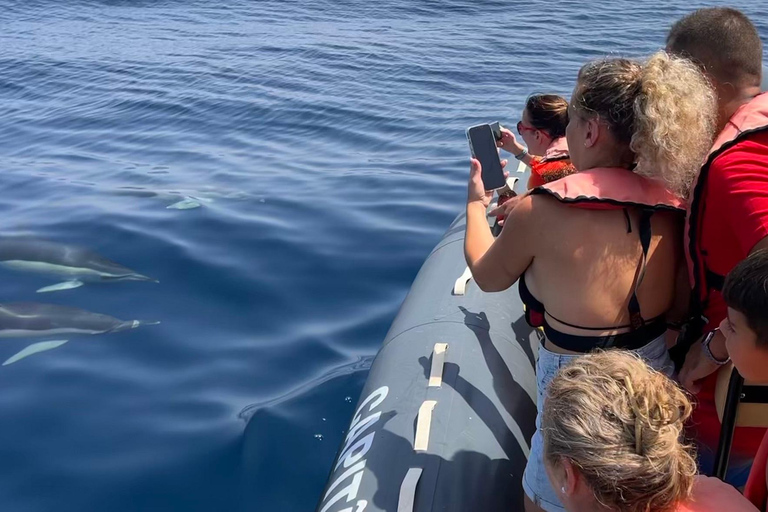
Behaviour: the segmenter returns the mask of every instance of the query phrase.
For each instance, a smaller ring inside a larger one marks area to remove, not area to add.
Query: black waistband
[[[629,332],[606,336],[582,336],[565,333],[556,330],[544,319],[544,332],[547,338],[558,347],[562,349],[580,353],[587,353],[597,348],[601,349],[616,348],[635,350],[643,347],[663,334],[667,328],[666,322],[662,316],[648,322],[639,328]]]

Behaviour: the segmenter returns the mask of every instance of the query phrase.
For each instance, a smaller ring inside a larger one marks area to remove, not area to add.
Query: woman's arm
[[[492,236],[486,215],[486,209],[492,196],[484,190],[481,177],[481,168],[479,162],[473,158],[468,192],[466,230],[464,247],[466,260],[475,281],[484,292],[501,291],[509,288],[530,265],[534,256],[534,249],[530,234],[535,227],[531,225],[532,197],[526,197],[520,200],[517,205],[508,215],[501,233],[497,239]]]

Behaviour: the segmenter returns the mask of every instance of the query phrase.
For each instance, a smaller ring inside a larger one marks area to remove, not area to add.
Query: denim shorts
[[[523,489],[528,498],[547,512],[566,512],[559,499],[559,494],[551,487],[543,462],[543,439],[540,433],[542,413],[546,389],[560,368],[581,355],[570,355],[554,353],[546,349],[541,345],[539,349],[539,354],[536,368],[537,388],[537,404],[536,431],[532,439],[530,454],[523,477]],[[674,370],[674,366],[671,360],[666,345],[664,334],[641,348],[633,351],[644,359],[652,367],[671,377]]]

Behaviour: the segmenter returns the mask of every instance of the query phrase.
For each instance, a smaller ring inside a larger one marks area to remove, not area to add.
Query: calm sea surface
[[[0,369],[0,509],[12,511],[312,511],[374,355],[420,265],[462,205],[469,157],[463,129],[481,121],[517,122],[525,97],[532,92],[570,93],[578,67],[587,59],[609,54],[638,56],[659,48],[672,21],[699,4],[695,2],[402,0],[358,1],[3,0],[0,4],[0,163],[0,235],[31,237],[87,247],[160,281],[99,284],[43,295],[34,291],[57,280],[1,269],[0,301],[39,301],[73,306],[126,319],[158,320],[163,323],[123,333],[74,338],[66,345]],[[768,37],[768,16],[759,2],[741,1],[741,6]],[[22,349],[29,341],[10,339],[0,342],[0,361]],[[166,208],[181,201],[195,209]]]

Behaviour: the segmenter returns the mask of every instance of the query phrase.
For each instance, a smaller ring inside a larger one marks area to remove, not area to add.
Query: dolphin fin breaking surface
[[[31,344],[2,363],[2,366],[6,366],[19,361],[34,354],[54,349],[68,342],[68,340],[53,340],[51,341],[45,341]]]
[[[52,285],[41,288],[36,291],[38,293],[44,293],[65,290],[77,288],[84,285],[83,281],[78,280],[69,280]]]
[[[172,204],[166,207],[166,209],[179,209],[181,210],[197,208],[202,206],[200,202],[195,199],[190,197],[187,197],[182,200]]]

